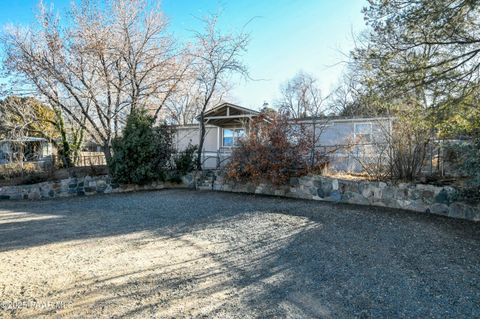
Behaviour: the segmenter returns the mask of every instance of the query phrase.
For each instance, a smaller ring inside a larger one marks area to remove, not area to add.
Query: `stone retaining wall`
[[[414,184],[406,184],[392,185],[381,182],[359,181],[350,181],[321,176],[308,176],[291,179],[289,185],[277,186],[266,184],[255,185],[250,183],[242,184],[225,181],[220,175],[214,172],[209,172],[199,177],[196,184],[202,189],[211,189],[219,191],[251,193],[305,199],[397,208],[424,213],[428,213],[475,221],[480,221],[480,204],[474,205],[461,202],[455,200],[455,189],[451,187],[437,187],[432,185]],[[10,186],[0,187],[0,200],[41,199],[109,193],[118,193],[145,190],[157,190],[167,188],[184,188],[193,186],[193,175],[186,175],[180,184],[167,183],[159,182],[141,186],[137,185],[120,185],[113,182],[110,176],[105,175],[92,177],[72,178],[29,185]]]
[[[268,184],[238,184],[227,182],[220,176],[216,175],[212,184],[214,190],[234,192],[241,192],[325,201],[365,205],[379,206],[409,210],[424,213],[434,214],[476,221],[480,221],[480,204],[474,205],[461,202],[455,200],[455,189],[451,187],[439,187],[431,185],[417,184],[406,184],[392,185],[382,182],[344,180],[321,176],[308,176],[291,179],[289,185],[276,187]]]
[[[152,183],[147,185],[121,185],[113,182],[111,178],[107,175],[93,177],[87,176],[80,178],[71,178],[54,181],[49,181],[36,184],[28,185],[8,186],[0,187],[0,200],[4,200],[13,199],[11,200],[28,199],[32,200],[75,196],[79,196],[108,193],[117,193],[144,190],[156,190],[165,188],[178,187],[176,188],[185,187],[184,184],[174,184],[159,182]]]

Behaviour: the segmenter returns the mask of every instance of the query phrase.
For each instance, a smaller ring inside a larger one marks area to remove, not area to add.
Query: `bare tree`
[[[164,116],[165,121],[174,125],[183,125],[194,124],[196,116],[200,113],[201,109],[198,92],[195,86],[185,87],[184,88],[182,84],[182,88],[169,99],[165,105],[163,110]]]
[[[155,122],[160,119],[167,120],[167,122],[172,122],[169,117],[176,118],[181,118],[182,114],[181,113],[182,109],[175,109],[174,105],[180,100],[182,101],[186,95],[191,96],[192,85],[196,84],[192,80],[192,57],[185,48],[177,53],[174,62],[170,68],[171,77],[165,91],[162,95],[161,99],[151,106],[151,108],[154,112],[153,116]]]
[[[211,106],[216,94],[226,88],[231,77],[235,75],[248,76],[248,72],[247,68],[240,59],[242,55],[246,52],[249,41],[249,35],[242,31],[238,34],[224,34],[219,31],[217,23],[218,21],[218,16],[213,16],[203,20],[205,26],[203,32],[195,32],[196,45],[192,53],[194,58],[193,69],[196,75],[196,81],[198,86],[200,111],[198,118],[200,122],[200,129],[199,150],[196,163],[199,170],[201,169],[202,161],[202,153],[206,132],[204,118],[205,111]]]
[[[110,149],[112,138],[118,133],[131,109],[138,108],[150,108],[154,105],[160,108],[179,82],[184,70],[178,67],[178,53],[171,38],[166,32],[166,23],[159,9],[157,1],[139,0],[109,0],[105,2],[82,0],[78,6],[72,5],[72,9],[63,22],[52,11],[45,8],[41,2],[38,18],[39,28],[30,28],[10,27],[3,35],[2,39],[6,49],[6,66],[9,71],[24,78],[29,84],[55,108],[61,109],[63,114],[80,126],[98,143],[102,145],[107,159],[111,157]]]
[[[328,96],[324,98],[318,85],[318,80],[312,75],[304,72],[300,72],[284,84],[281,88],[282,95],[281,100],[277,102],[277,107],[280,113],[285,115],[294,120],[300,128],[304,130],[308,135],[310,146],[310,164],[312,167],[315,165],[317,156],[316,152],[316,148],[322,133],[326,126],[328,118],[326,117],[327,107],[326,103]]]
[[[277,106],[280,112],[281,113],[291,118],[297,119],[311,117],[317,117],[324,115],[324,111],[326,110],[324,102],[326,100],[322,96],[321,91],[318,85],[318,80],[311,74],[301,71],[281,86],[281,100],[277,102]]]
[[[370,110],[370,103],[365,103],[365,97],[366,95],[364,82],[365,83],[358,73],[348,69],[341,77],[337,87],[333,90],[330,102],[330,106],[335,114],[343,116],[363,116],[369,114],[375,110]]]
[[[164,120],[168,123],[176,125],[187,125],[196,123],[196,117],[201,113],[203,100],[202,99],[203,95],[201,89],[200,84],[197,80],[195,72],[191,68],[186,73],[182,82],[178,86],[176,91],[172,93],[172,94],[166,102],[162,110]],[[220,87],[212,94],[209,105],[207,109],[211,106],[219,104],[226,92],[226,88]]]

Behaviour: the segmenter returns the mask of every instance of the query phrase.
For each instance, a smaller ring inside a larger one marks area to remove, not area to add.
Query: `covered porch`
[[[202,151],[203,161],[206,168],[218,168],[224,165],[230,156],[233,148],[237,145],[239,139],[245,136],[248,132],[249,126],[251,119],[258,116],[260,112],[229,103],[223,103],[211,109],[204,114],[204,125],[211,127],[216,127],[216,134],[207,134],[205,138],[205,143]],[[215,144],[212,139],[216,139]],[[212,148],[216,144],[216,149]],[[201,118],[197,117],[198,121]]]

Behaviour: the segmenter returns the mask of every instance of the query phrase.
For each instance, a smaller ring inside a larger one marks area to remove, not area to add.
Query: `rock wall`
[[[321,176],[308,176],[291,179],[289,185],[279,186],[274,186],[267,184],[256,185],[252,184],[238,184],[225,181],[222,177],[217,175],[212,182],[212,188],[219,191],[240,192],[279,196],[334,202],[388,207],[446,216],[476,221],[480,221],[480,204],[474,205],[461,202],[455,200],[455,189],[451,187],[437,187],[432,185],[416,184],[406,184],[392,185],[382,182],[344,180]]]
[[[55,181],[51,181],[28,185],[8,186],[0,187],[0,200],[4,200],[13,199],[11,200],[28,199],[32,200],[75,196],[79,196],[109,193],[117,193],[144,190],[154,190],[175,187],[185,187],[186,184],[176,184],[157,182],[146,185],[121,185],[116,183],[107,175],[93,177],[87,176],[80,178],[71,178]]]
[[[209,171],[198,177],[196,184],[201,189],[211,189],[219,191],[251,193],[314,200],[397,208],[424,213],[434,214],[475,221],[480,221],[480,204],[474,205],[461,202],[455,200],[455,189],[451,187],[437,187],[432,185],[414,184],[407,184],[391,185],[383,182],[355,181],[344,180],[321,176],[308,176],[291,179],[289,185],[277,186],[266,184],[255,185],[250,183],[242,184],[225,181],[217,172]],[[182,178],[182,183],[178,184],[158,182],[145,185],[121,185],[114,183],[110,177],[106,175],[93,177],[72,178],[29,185],[10,186],[0,187],[0,200],[42,199],[110,193],[118,193],[145,190],[155,190],[167,188],[184,188],[193,186],[194,177],[190,174]]]

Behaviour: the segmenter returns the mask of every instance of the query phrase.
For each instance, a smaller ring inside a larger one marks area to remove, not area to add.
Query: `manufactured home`
[[[367,118],[356,118],[331,117],[327,118],[307,118],[299,120],[292,120],[292,125],[302,125],[313,132],[314,130],[317,151],[328,155],[331,169],[341,171],[361,171],[363,163],[376,160],[374,156],[378,155],[379,147],[384,144],[392,129],[392,118],[385,117]],[[230,155],[238,140],[247,134],[250,120],[260,114],[260,112],[230,103],[224,103],[204,113],[204,118],[206,129],[206,136],[202,152],[204,168],[218,168],[228,161]],[[182,151],[190,144],[199,144],[200,130],[199,124],[177,126],[175,141],[178,150]]]
[[[0,164],[4,164],[21,161],[26,162],[39,162],[40,164],[46,162],[51,162],[53,154],[54,148],[51,142],[46,139],[37,137],[25,137],[21,138],[15,139],[0,140]]]

